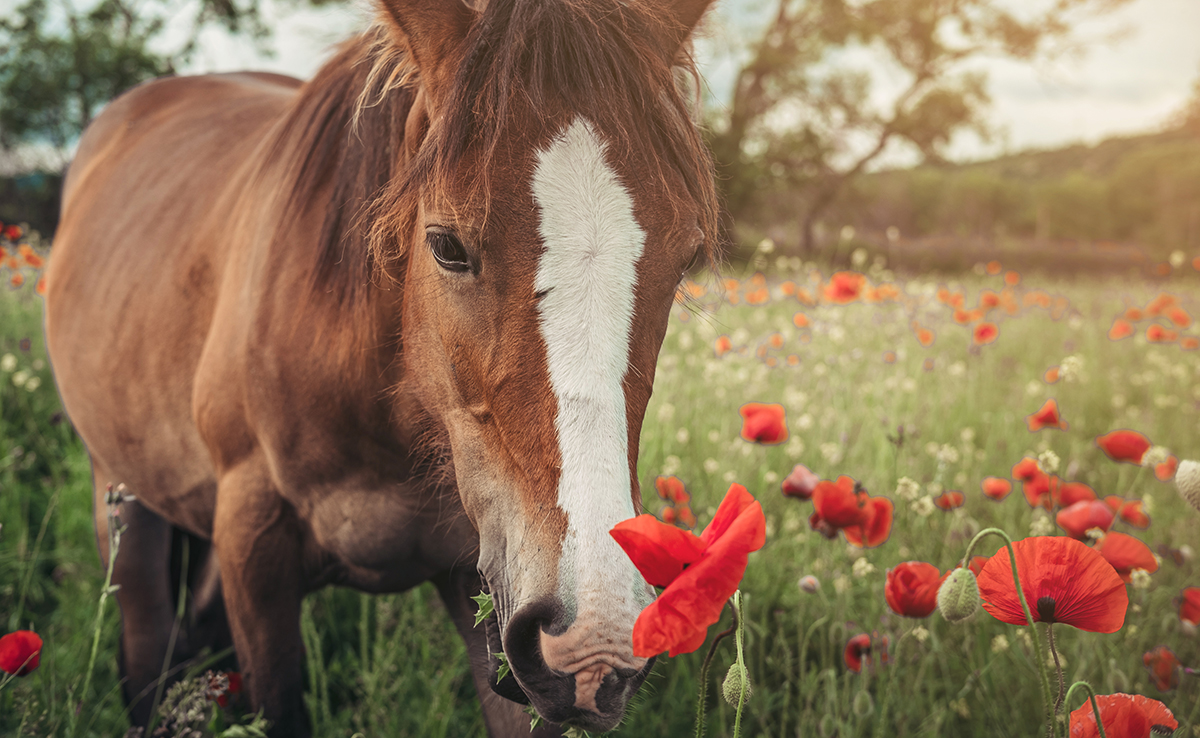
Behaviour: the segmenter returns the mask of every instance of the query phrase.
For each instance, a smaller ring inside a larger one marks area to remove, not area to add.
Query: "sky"
[[[1080,58],[1066,58],[1034,66],[1001,60],[985,60],[979,65],[988,75],[993,103],[990,115],[1000,135],[987,144],[968,134],[953,141],[951,157],[959,160],[984,158],[1011,151],[1053,147],[1076,142],[1095,143],[1107,137],[1156,130],[1187,101],[1200,74],[1200,0],[1136,0],[1101,20],[1078,27],[1077,36],[1093,42]],[[366,0],[333,8],[299,10],[267,0],[267,21],[275,31],[273,57],[258,55],[245,40],[231,39],[214,30],[207,32],[201,50],[187,72],[202,72],[255,68],[308,77],[330,56],[334,44],[368,23],[372,14]],[[700,58],[703,74],[718,93],[729,85],[731,66],[714,63],[712,58]],[[743,4],[767,0],[720,0],[710,23],[736,23]],[[881,90],[886,91],[886,74],[880,69]],[[861,62],[871,70],[870,60]]]

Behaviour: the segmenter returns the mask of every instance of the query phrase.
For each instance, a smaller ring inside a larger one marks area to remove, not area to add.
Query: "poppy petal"
[[[668,587],[683,571],[685,566],[700,560],[704,550],[704,541],[690,532],[662,522],[650,514],[643,514],[631,519],[619,522],[609,533],[626,553],[648,583],[657,587]]]

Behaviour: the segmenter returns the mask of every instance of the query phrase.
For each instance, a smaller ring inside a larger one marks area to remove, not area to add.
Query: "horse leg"
[[[477,605],[470,597],[481,592],[481,580],[473,566],[456,567],[433,580],[458,631],[466,644],[474,682],[481,702],[484,719],[490,738],[556,738],[562,735],[562,727],[545,723],[531,733],[530,726],[531,718],[522,706],[495,693],[488,684],[489,668],[488,649],[484,623],[475,628],[474,621]]]
[[[213,656],[233,646],[232,636],[226,615],[218,563],[211,542],[180,531],[176,529],[176,549],[188,545],[187,583],[190,591],[187,615],[177,651],[185,655],[181,660],[199,659]],[[212,664],[213,669],[227,671],[238,669],[236,660],[232,653]],[[181,557],[177,556],[173,563],[173,581],[178,582],[183,575],[178,564]]]
[[[312,733],[302,696],[302,643],[300,627],[301,604],[305,591],[301,529],[292,509],[275,490],[264,463],[252,458],[225,473],[219,480],[213,537],[228,620],[243,677],[248,686],[252,709],[260,710],[272,724],[271,735],[292,738],[308,738]]]
[[[123,683],[123,693],[134,726],[146,726],[150,720],[155,682],[159,677],[168,645],[174,618],[170,586],[171,525],[136,500],[121,503],[119,510],[119,524],[125,526],[113,566],[113,584],[119,586],[116,596],[122,615],[119,662]],[[101,563],[106,568],[110,561],[108,509],[105,498],[109,481],[117,481],[99,464],[94,462],[94,513]]]

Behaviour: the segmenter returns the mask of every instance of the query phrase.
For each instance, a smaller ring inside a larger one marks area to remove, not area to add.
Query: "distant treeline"
[[[1010,250],[1018,246],[1097,243],[1111,252],[1115,246],[1138,248],[1150,260],[1166,260],[1172,251],[1183,251],[1189,260],[1200,252],[1200,134],[1178,130],[1150,135],[1111,139],[1092,146],[1078,145],[1052,150],[1027,152],[980,163],[921,167],[868,174],[853,181],[827,212],[819,238],[824,250],[836,250],[851,232],[854,239],[878,243],[890,230],[893,243],[969,243],[972,249]],[[746,236],[770,235],[788,253],[799,243],[797,226],[773,215],[789,212],[787,194],[776,194],[761,208],[762,228],[749,228]]]

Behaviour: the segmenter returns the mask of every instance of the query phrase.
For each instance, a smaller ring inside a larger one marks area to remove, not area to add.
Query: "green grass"
[[[1061,458],[1060,476],[1091,484],[1099,493],[1145,498],[1154,522],[1147,531],[1129,531],[1152,546],[1200,548],[1200,516],[1151,473],[1106,459],[1092,438],[1115,428],[1135,428],[1183,458],[1200,458],[1200,353],[1134,338],[1109,342],[1108,325],[1129,305],[1143,305],[1162,289],[1181,296],[1188,311],[1200,316],[1200,282],[1187,271],[1156,285],[1135,278],[1075,281],[1027,275],[1017,293],[1038,288],[1070,300],[1061,314],[1030,306],[1011,316],[995,310],[999,339],[977,349],[936,298],[937,278],[918,276],[900,280],[904,302],[808,308],[778,295],[761,307],[729,306],[713,292],[673,314],[644,427],[639,474],[648,510],[659,511],[652,481],[657,474],[676,474],[686,483],[702,527],[733,480],[761,499],[768,519],[767,545],[750,560],[743,586],[749,619],[746,659],[755,690],[742,721],[746,736],[875,735],[884,694],[893,690],[883,736],[1020,736],[1038,734],[1041,710],[1037,673],[1018,630],[983,613],[954,626],[937,615],[918,621],[892,615],[883,598],[885,571],[902,560],[924,560],[946,569],[956,564],[973,532],[992,525],[1024,538],[1037,517],[1017,490],[1001,504],[983,498],[978,484],[985,475],[1005,476],[1022,456],[1051,450]],[[102,628],[102,648],[90,694],[80,695],[103,576],[95,550],[88,459],[60,415],[41,340],[40,300],[25,290],[0,294],[0,349],[41,379],[33,392],[14,385],[11,372],[0,374],[0,626],[35,628],[47,641],[40,670],[0,691],[0,735],[62,735],[71,709],[80,709],[80,735],[120,736],[126,728],[116,677],[117,612],[110,606]],[[429,586],[402,595],[371,597],[328,589],[309,598],[304,614],[310,712],[321,736],[480,736],[483,730],[463,647]],[[1200,679],[1188,676],[1174,693],[1160,694],[1148,679],[1140,656],[1165,643],[1188,665],[1200,666],[1200,639],[1181,630],[1173,601],[1183,586],[1200,584],[1194,559],[1179,565],[1167,558],[1147,589],[1131,589],[1126,626],[1110,636],[1056,628],[1068,680],[1088,679],[1100,693],[1137,692],[1166,702],[1183,725],[1199,723]],[[844,473],[897,503],[893,533],[885,545],[863,552],[824,538],[807,527],[811,505],[782,497],[778,483],[799,462],[828,479]],[[616,736],[691,736],[702,651],[659,661]],[[785,404],[791,438],[769,448],[741,441],[739,407],[750,400]],[[966,492],[964,508],[923,516],[894,494],[900,476]],[[903,644],[887,666],[850,674],[841,657],[847,638],[873,631]],[[719,699],[719,684],[735,653],[730,639],[713,663],[709,736],[731,735],[734,710]],[[1070,429],[1028,432],[1023,418],[1055,397]],[[968,274],[952,281],[972,307],[980,289],[1001,289],[1000,278]],[[1042,373],[1071,355],[1083,360],[1080,378],[1047,386]],[[909,327],[914,319],[938,333],[933,346],[921,348]],[[804,594],[796,584],[807,573],[823,583],[819,594]],[[734,351],[716,358],[712,344],[723,333],[733,338]],[[798,330],[791,320],[799,309],[809,314],[811,327]],[[808,266],[787,276],[810,288]],[[784,341],[778,350],[767,343],[774,332]],[[1009,648],[993,648],[1001,635]]]

